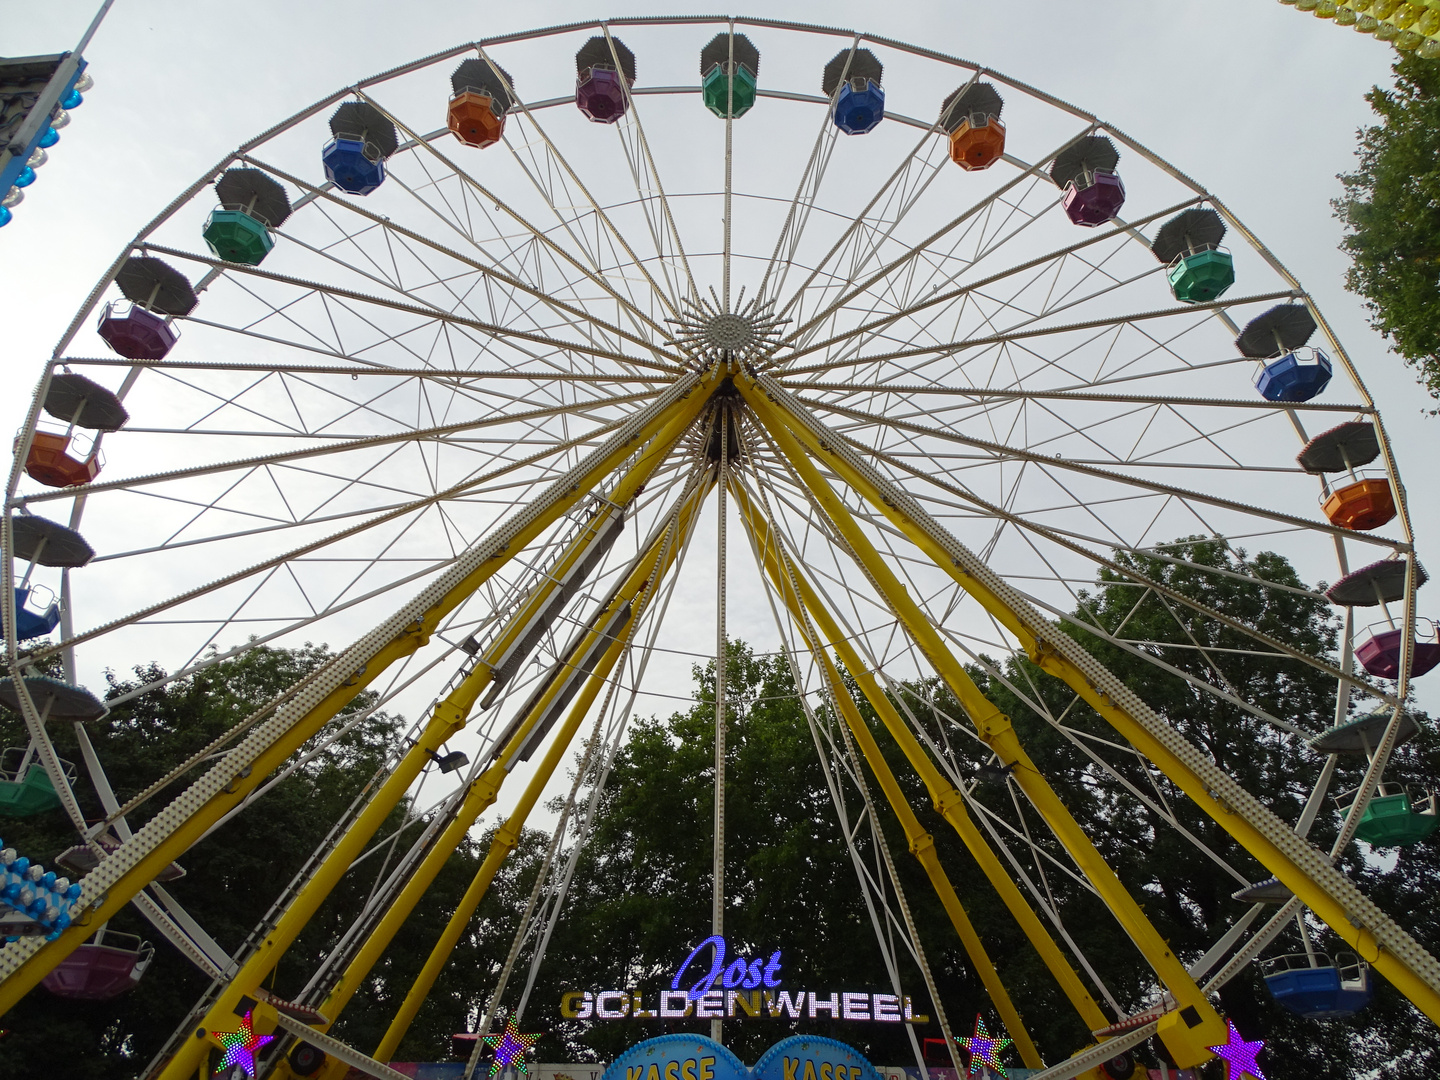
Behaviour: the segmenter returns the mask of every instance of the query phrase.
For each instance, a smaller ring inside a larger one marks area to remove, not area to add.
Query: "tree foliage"
[[[1256,655],[1255,641],[1109,570],[1101,570],[1094,595],[1083,594],[1068,630],[1151,707],[1286,822],[1296,821],[1324,763],[1302,740],[1198,687],[1197,683],[1229,692],[1308,732],[1319,733],[1334,723],[1334,680],[1300,661]],[[1031,754],[1184,964],[1197,959],[1248,906],[1229,898],[1240,884],[1166,823],[1160,807],[1168,808],[1187,832],[1254,882],[1270,874],[1174,786],[1134,758],[1103,754],[1115,773],[1106,773],[1045,718],[1065,715],[1065,726],[1098,739],[1114,739],[1115,731],[1067,688],[1021,661],[987,683],[988,694],[1010,714]],[[1254,1013],[1270,1031],[1264,1070],[1274,1080],[1366,1075],[1366,1069],[1384,1068],[1387,1078],[1433,1076],[1440,1059],[1440,1032],[1377,974],[1376,1001],[1355,1018],[1303,1021],[1274,1003],[1253,970],[1236,979],[1230,1003]],[[1168,558],[1116,552],[1117,563],[1312,655],[1334,657],[1338,622],[1325,600],[1301,594],[1306,584],[1283,557],[1269,552],[1246,558],[1218,541],[1193,538],[1165,547]],[[1429,844],[1404,851],[1392,869],[1388,858],[1352,842],[1339,865],[1431,950],[1440,944],[1440,921],[1431,912],[1439,862]],[[1077,919],[1098,971],[1128,1008],[1139,1005],[1152,979],[1124,950],[1105,949],[1088,924]],[[1440,749],[1427,733],[1398,751],[1387,777],[1424,783],[1440,770]],[[1339,816],[1327,801],[1308,838],[1328,854],[1338,830]],[[1332,794],[1359,783],[1365,761],[1359,757],[1340,757]],[[1350,949],[1312,919],[1316,947],[1336,952]],[[1302,950],[1298,932],[1292,927],[1265,955]],[[1096,907],[1089,897],[1062,882],[1069,904]],[[1117,929],[1102,909],[1094,915],[1105,934]],[[1120,777],[1151,797],[1145,803],[1125,790]],[[1152,661],[1156,657],[1190,678],[1161,671]]]
[[[166,888],[228,952],[238,948],[317,845],[380,766],[402,720],[377,710],[242,813],[203,839],[179,859],[187,875]],[[130,906],[111,920],[110,928],[155,942],[156,957],[138,987],[108,1002],[65,1001],[37,987],[4,1018],[7,1036],[0,1040],[0,1075],[83,1076],[117,1080],[137,1076],[185,1017],[209,982]],[[324,645],[292,650],[259,647],[119,704],[102,721],[86,727],[121,803],[129,799],[328,658]],[[447,865],[426,908],[408,924],[340,1033],[373,1047],[395,1004],[378,990],[387,975],[407,987],[476,866],[475,846],[468,844]],[[283,996],[295,995],[364,904],[380,859],[344,879],[283,960],[270,985]],[[52,868],[55,856],[77,840],[62,810],[33,817],[0,820],[0,834],[9,845]],[[446,981],[416,1028],[417,1038],[441,1056],[448,1053],[448,1034],[465,1028],[465,1011],[438,1007],[454,987]],[[135,668],[132,678],[109,677],[108,699],[166,677],[154,664]],[[127,819],[137,829],[199,773],[199,769],[177,780]],[[70,726],[52,724],[50,733],[62,758],[81,761]],[[83,772],[75,790],[87,820],[105,816]],[[0,733],[5,745],[24,746],[26,738],[18,716],[0,714]],[[373,694],[360,694],[334,722],[330,732],[375,706]],[[508,871],[498,884],[496,903],[514,903]],[[481,932],[459,951],[463,957],[478,944],[492,953],[496,943]],[[453,968],[447,979],[470,978],[466,968]],[[393,815],[384,832],[400,823],[403,807]],[[382,1023],[375,1010],[390,1005]]]
[[[1346,195],[1335,203],[1336,214],[1348,228],[1341,246],[1353,259],[1345,280],[1348,288],[1366,298],[1372,325],[1392,342],[1393,349],[1414,367],[1431,394],[1440,399],[1440,65],[1406,52],[1395,65],[1395,89],[1373,88],[1366,98],[1383,123],[1359,131],[1358,169],[1340,177]]]

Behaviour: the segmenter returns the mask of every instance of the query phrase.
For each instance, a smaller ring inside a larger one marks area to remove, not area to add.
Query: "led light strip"
[[[1391,42],[1399,50],[1416,52],[1424,59],[1440,59],[1440,0],[1318,0],[1279,0],[1323,19],[1334,19],[1338,25],[1352,26],[1361,33],[1373,33],[1379,40]]]

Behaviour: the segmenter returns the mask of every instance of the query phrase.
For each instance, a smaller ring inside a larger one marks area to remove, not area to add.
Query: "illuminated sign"
[[[751,1080],[880,1080],[879,1074],[870,1062],[849,1046],[836,1040],[821,1037],[797,1035],[780,1041],[764,1053],[751,1071]]]
[[[690,964],[707,946],[713,949],[711,967],[707,974],[690,987],[687,993],[690,1001],[697,1001],[710,992],[716,980],[723,975],[722,986],[727,989],[739,986],[750,990],[762,984],[769,989],[782,985],[779,976],[781,954],[778,950],[772,953],[762,968],[760,958],[749,961],[739,955],[726,967],[727,944],[723,936],[713,935],[704,940],[691,952],[675,975],[671,985],[671,991],[679,990],[681,980]]]
[[[606,1068],[601,1080],[750,1080],[750,1070],[730,1051],[720,1044],[702,1036],[686,1034],[673,1034],[647,1040],[632,1047],[620,1055]]]
[[[723,937],[714,935],[701,942],[686,958],[671,981],[671,989],[649,994],[636,989],[566,992],[560,1000],[561,1016],[567,1019],[598,1020],[646,1019],[733,1019],[741,1017],[839,1020],[865,1022],[929,1024],[929,1016],[916,1014],[910,996],[882,993],[781,990],[781,951],[752,958],[730,952]],[[701,970],[705,961],[695,962],[707,948],[711,950],[708,970],[687,987],[681,987],[684,978]],[[851,1080],[846,1076],[826,1080]],[[781,1080],[811,1080],[785,1077]]]
[[[698,1034],[675,1034],[647,1040],[628,1049],[607,1067],[600,1080],[882,1080],[878,1071],[852,1047],[832,1039],[799,1035],[783,1039],[764,1053],[752,1069],[747,1069],[734,1054],[718,1043]]]

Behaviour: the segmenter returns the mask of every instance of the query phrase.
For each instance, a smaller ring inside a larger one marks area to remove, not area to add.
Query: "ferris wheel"
[[[122,991],[142,975],[151,945],[106,945],[95,929],[130,903],[214,981],[158,1076],[191,1076],[228,1034],[267,1018],[290,1076],[387,1061],[474,909],[458,910],[380,1047],[348,1047],[326,1034],[457,844],[502,795],[510,812],[482,872],[492,875],[588,720],[587,755],[614,753],[631,711],[675,661],[724,649],[728,589],[762,595],[818,736],[859,799],[887,803],[914,843],[924,834],[856,703],[868,705],[904,753],[976,865],[924,867],[1023,1062],[1045,1065],[946,875],[981,871],[1096,1042],[1041,1074],[1053,1080],[1109,1067],[1156,1034],[1177,1065],[1198,1064],[1229,1034],[1209,995],[1266,955],[1271,993],[1304,1016],[1342,1015],[1364,1006],[1372,967],[1440,1022],[1440,965],[1333,865],[1355,836],[1381,847],[1421,842],[1438,822],[1433,794],[1384,780],[1391,751],[1418,729],[1401,707],[1411,679],[1440,663],[1435,626],[1416,612],[1422,571],[1383,422],[1344,350],[1301,285],[1217,197],[1107,122],[1035,88],[943,53],[866,34],[756,19],[647,18],[576,24],[460,46],[348,86],[243,144],[181,193],[115,259],[46,363],[14,452],[3,532],[7,704],[30,736],[0,761],[0,814],[67,813],[77,840],[48,875],[30,852],[4,852],[0,1010],[37,986],[92,998]],[[351,809],[240,953],[228,956],[163,888],[188,848],[356,721],[345,708],[361,694],[417,717],[366,800]],[[1201,958],[1175,956],[983,690],[976,670],[1034,710],[1093,769],[1117,779],[1137,760],[1151,788],[1129,787],[1245,901]],[[349,644],[142,795],[121,805],[84,730],[115,706],[253,649],[320,640]],[[1081,643],[1085,634],[1327,763],[1297,818],[1280,816],[1274,792],[1246,790]],[[299,1001],[278,1001],[263,982],[326,896],[407,795],[426,824]],[[1120,1000],[1099,981],[1042,884],[1047,858],[1097,896],[1151,978],[1147,1001]],[[1344,623],[1338,660],[1206,602],[1206,585],[1241,579],[1268,601],[1324,600]],[[1334,684],[1334,711],[1319,724],[1259,703],[1225,673],[1239,654],[1257,665],[1300,665]],[[1166,605],[1187,641],[1142,637],[1080,617],[1099,574]],[[1193,802],[1271,877],[1249,873],[1187,832],[1168,799]],[[1272,953],[1307,918],[1324,923],[1363,960]],[[1033,671],[1110,725],[1108,740],[1077,731],[1019,671]],[[154,679],[103,700],[85,687],[141,658],[156,660]],[[1266,579],[1245,553],[1272,550],[1328,592]],[[707,520],[720,557],[697,600],[692,545]],[[1305,838],[1334,795],[1344,823],[1329,852]],[[85,760],[61,760],[47,732],[73,722]],[[1337,760],[1365,765],[1355,791],[1331,791]],[[108,816],[86,821],[74,786],[93,785]],[[962,761],[979,755],[1002,781],[977,785]],[[564,887],[563,820],[546,865]],[[907,703],[928,685],[937,729]],[[1182,570],[1197,590],[1146,573],[1157,564]],[[1214,677],[1196,678],[1175,658],[1199,653]],[[1223,558],[1199,562],[1184,538],[1217,546]],[[718,770],[715,834],[724,841],[723,768]],[[715,626],[691,614],[715,599]]]

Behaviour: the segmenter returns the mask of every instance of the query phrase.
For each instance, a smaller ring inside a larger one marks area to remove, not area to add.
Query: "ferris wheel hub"
[[[742,351],[754,341],[757,335],[753,321],[745,316],[732,313],[721,313],[711,318],[704,329],[704,338],[711,347],[718,350],[733,352]]]
[[[772,304],[753,300],[744,302],[743,291],[735,310],[728,310],[718,299],[684,300],[681,317],[668,320],[678,327],[672,343],[689,353],[701,368],[720,360],[745,362],[779,345],[780,330],[789,320],[774,314]]]

